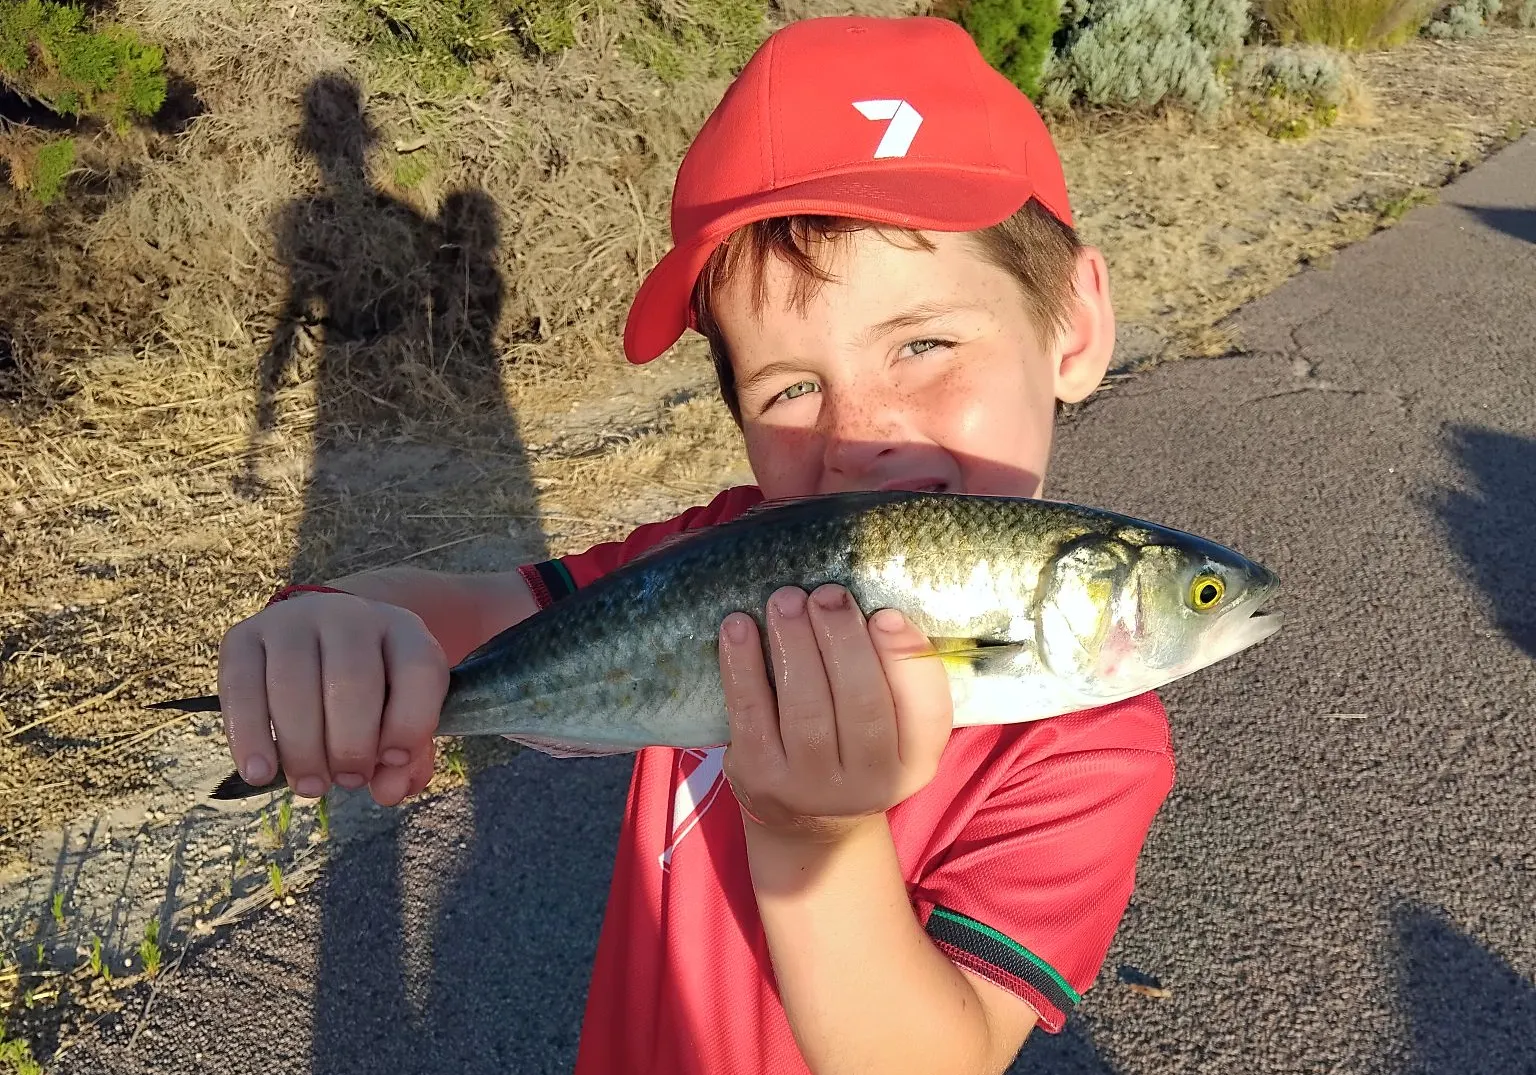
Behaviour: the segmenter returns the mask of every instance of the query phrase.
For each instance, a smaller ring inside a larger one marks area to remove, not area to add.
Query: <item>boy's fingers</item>
[[[448,684],[447,661],[434,639],[411,613],[402,613],[411,620],[397,620],[387,626],[383,640],[383,655],[387,693],[377,745],[378,758],[382,764],[401,766],[430,744],[438,723]]]
[[[436,750],[430,743],[427,748],[414,757],[408,767],[410,771],[410,778],[408,795],[416,795],[421,793],[430,782],[434,774]]]
[[[400,766],[381,765],[376,771],[369,786],[372,797],[380,806],[395,806],[410,794],[414,775],[413,769],[410,765]]]
[[[279,756],[290,786],[300,795],[316,799],[325,793],[329,785],[324,732],[321,656],[319,638],[306,626],[293,634],[285,635],[264,634],[266,653],[266,690],[271,721],[276,733]]]
[[[220,648],[217,681],[225,735],[229,748],[243,779],[256,786],[266,783],[277,770],[277,752],[273,742],[268,709],[265,672],[266,656],[260,636],[244,622],[227,631]]]
[[[321,665],[323,669],[324,731],[328,769],[336,783],[350,790],[366,785],[375,768],[385,691],[385,669],[381,643],[376,629],[345,622],[331,622],[320,633]]]
[[[931,777],[952,731],[953,707],[948,681],[942,662],[937,656],[916,657],[933,651],[928,639],[894,609],[881,609],[870,618],[870,635],[885,671],[895,708],[898,748],[903,769],[924,783]]]
[[[720,671],[731,735],[729,750],[732,768],[741,763],[754,772],[763,773],[784,768],[784,747],[780,734],[773,693],[767,675],[760,634],[755,621],[745,613],[733,613],[723,621],[719,639]]]
[[[430,745],[412,757],[408,763],[400,766],[379,765],[369,785],[372,796],[382,806],[394,806],[407,798],[421,793],[433,777],[436,754],[435,749]]]
[[[811,593],[809,611],[829,685],[835,720],[838,753],[844,770],[850,773],[874,771],[895,772],[899,765],[894,707],[883,666],[875,650],[862,612],[844,587],[828,584]]]
[[[807,595],[797,587],[786,587],[775,592],[768,602],[768,631],[777,692],[778,723],[785,757],[791,770],[817,781],[828,780],[840,769],[835,715],[827,675],[807,607]]]

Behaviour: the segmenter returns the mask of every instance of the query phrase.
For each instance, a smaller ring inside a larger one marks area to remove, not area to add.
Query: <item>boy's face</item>
[[[1102,379],[1113,347],[1114,327],[1102,257],[1091,249],[1079,256],[1075,281],[1079,298],[1068,327],[1051,347],[1043,347],[1016,279],[983,257],[973,239],[959,233],[926,232],[936,250],[904,247],[869,229],[848,235],[820,262],[835,278],[823,284],[802,310],[790,305],[791,270],[775,258],[765,267],[765,305],[754,312],[749,280],[734,279],[719,291],[715,315],[734,365],[748,457],[766,498],[906,487],[988,495],[1040,496],[1050,451],[1055,403],[1083,400]]]

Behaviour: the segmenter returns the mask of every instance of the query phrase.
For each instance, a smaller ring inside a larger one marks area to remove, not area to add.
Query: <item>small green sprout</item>
[[[139,954],[148,975],[152,978],[157,974],[162,958],[162,952],[158,943],[158,935],[159,925],[158,920],[152,919],[146,924],[144,937],[139,946]]]
[[[93,940],[90,958],[90,965],[92,973],[110,985],[112,978],[110,968],[102,956],[102,943],[99,936],[93,936]]]

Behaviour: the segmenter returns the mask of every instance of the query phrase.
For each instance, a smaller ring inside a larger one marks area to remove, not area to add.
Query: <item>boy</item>
[[[724,395],[742,431],[757,486],[726,490],[710,504],[575,556],[478,578],[399,570],[359,574],[268,609],[231,629],[221,650],[220,685],[232,753],[247,781],[266,780],[278,756],[301,795],[367,784],[383,805],[421,791],[432,773],[432,736],[449,666],[495,632],[602,576],[676,531],[723,522],[760,500],[857,489],[906,488],[1039,496],[1058,402],[1085,399],[1106,372],[1115,332],[1103,257],[1076,241],[1062,172],[1045,128],[1027,99],[987,66],[962,30],[945,20],[832,18],[796,22],[772,36],[749,63],[691,146],[675,182],[672,249],[640,287],[624,335],[630,361],[652,360],[693,326],[709,339]],[[947,688],[937,660],[893,660],[926,644],[894,609],[864,614],[841,588],[779,590],[766,613],[768,661],[754,620],[736,613],[720,625],[721,667],[732,730],[728,748],[643,751],[637,756],[579,1052],[578,1073],[1002,1072],[1037,1022],[1053,1033],[1096,975],[1128,900],[1141,843],[1173,780],[1166,715],[1154,696],[1041,722],[952,731]]]

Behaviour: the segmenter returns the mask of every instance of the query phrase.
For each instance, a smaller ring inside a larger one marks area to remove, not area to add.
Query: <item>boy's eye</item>
[[[917,354],[923,354],[941,348],[950,346],[949,341],[937,339],[920,339],[907,344],[907,349]]]
[[[809,392],[817,390],[817,385],[811,381],[802,381],[794,384],[783,390],[780,394],[779,398],[788,399],[792,399]]]

